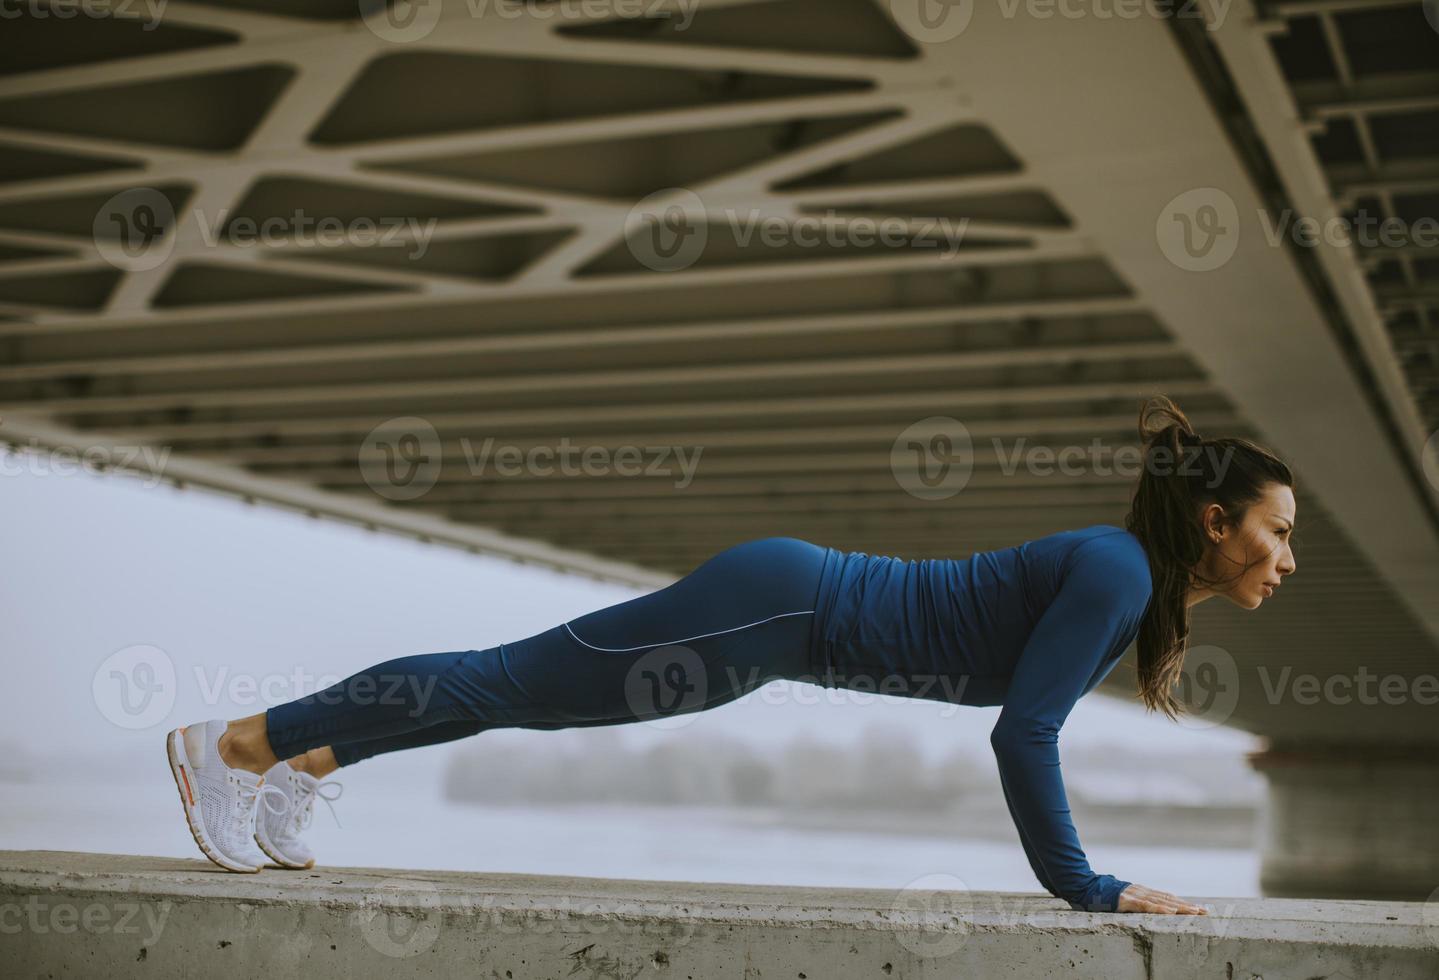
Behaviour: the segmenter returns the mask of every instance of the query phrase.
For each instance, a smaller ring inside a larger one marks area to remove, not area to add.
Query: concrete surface
[[[917,880],[905,889],[846,889],[340,868],[234,875],[197,860],[46,851],[0,852],[0,947],[5,976],[182,977],[217,971],[223,976],[459,976],[519,980],[535,978],[761,978],[811,980],[839,977],[910,978],[1217,978],[1221,980],[1435,980],[1439,975],[1439,918],[1433,903],[1202,899],[1212,910],[1206,917],[1079,913],[1046,896],[967,891],[960,880],[944,873]]]

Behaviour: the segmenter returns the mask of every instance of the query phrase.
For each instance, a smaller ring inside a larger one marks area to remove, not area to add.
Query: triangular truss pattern
[[[679,44],[783,52],[804,55],[824,54],[876,58],[912,59],[919,56],[919,47],[869,0],[776,0],[768,3],[715,7],[699,3],[687,9],[660,9],[645,15],[619,18],[598,23],[560,26],[559,33],[580,39],[637,41],[661,44]]]
[[[1246,147],[1267,149],[1299,213],[1378,208],[1415,225],[1439,205],[1435,39],[1417,2],[1296,0],[1269,6],[1287,35],[1239,16],[1216,28],[1139,19],[1005,17],[995,5],[877,0],[649,0],[637,18],[613,2],[171,1],[150,31],[141,16],[43,21],[28,10],[0,26],[0,415],[170,446],[214,483],[352,518],[435,530],[421,516],[675,573],[740,538],[785,532],[846,548],[949,557],[1123,514],[1131,481],[1119,470],[1060,477],[1011,468],[995,446],[1128,445],[1137,399],[1160,390],[1178,399],[1200,429],[1288,441],[1315,491],[1300,504],[1321,525],[1320,487],[1337,515],[1307,561],[1365,594],[1364,612],[1337,621],[1340,591],[1318,589],[1264,626],[1211,633],[1238,655],[1302,641],[1340,666],[1377,636],[1394,665],[1432,661],[1434,579],[1411,532],[1425,521],[1392,441],[1439,425],[1433,247],[1284,250],[1248,233],[1227,270],[1198,273],[1158,241],[1165,204],[1194,189],[1221,188],[1249,215],[1262,205]],[[489,439],[524,453],[576,444],[603,449],[704,447],[702,468],[681,487],[672,473],[470,472],[466,454]],[[976,450],[973,479],[950,501],[925,500],[900,487],[892,454],[908,425],[961,418]],[[411,499],[382,499],[355,462],[377,426],[422,416],[445,451],[433,488]],[[1342,345],[1344,327],[1369,317],[1373,331]],[[1315,284],[1327,282],[1345,309],[1337,316]],[[940,17],[974,13],[945,38]],[[1378,381],[1359,381],[1360,350]],[[1247,113],[1257,133],[1231,138]]]

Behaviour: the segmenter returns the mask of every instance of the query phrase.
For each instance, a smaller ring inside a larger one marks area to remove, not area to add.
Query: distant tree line
[[[445,795],[457,801],[497,803],[550,803],[601,802],[685,805],[777,806],[803,808],[943,811],[972,792],[991,792],[992,775],[959,747],[928,765],[913,737],[898,729],[878,725],[867,728],[854,746],[842,746],[804,735],[764,753],[739,738],[675,734],[673,738],[643,749],[631,748],[617,733],[602,726],[587,729],[583,740],[550,748],[544,738],[530,740],[522,752],[480,736],[468,741],[452,755],[445,779]]]

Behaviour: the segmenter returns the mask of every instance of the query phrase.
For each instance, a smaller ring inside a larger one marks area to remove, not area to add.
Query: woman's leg
[[[334,763],[328,771],[351,765],[375,755],[447,742],[471,736],[492,727],[481,722],[457,721],[441,723],[390,737],[338,743],[329,747]]]
[[[311,695],[232,724],[219,748],[226,762],[261,773],[279,757],[292,758],[329,745],[340,765],[376,754],[456,739],[494,727],[564,728],[638,721],[717,706],[778,677],[810,679],[810,634],[819,574],[826,549],[794,538],[765,538],[727,548],[667,588],[596,611],[523,640],[489,649],[416,655],[385,662]]]
[[[262,778],[281,759],[316,758],[326,765],[391,750],[446,740],[494,727],[566,728],[654,719],[717,706],[778,677],[810,680],[814,604],[827,549],[794,538],[765,538],[728,548],[667,588],[602,609],[523,640],[480,651],[422,654],[384,662],[312,695],[235,722],[215,720],[175,729],[167,737],[167,754],[189,827],[204,854],[233,871],[257,871],[278,852],[259,852],[255,805],[262,796],[282,791]],[[297,852],[288,856],[286,866],[307,867],[306,856]],[[287,781],[307,785],[305,774],[293,772]]]
[[[385,735],[341,741],[338,733],[331,744],[301,751],[287,759],[291,767],[319,778],[374,755],[457,740],[496,727],[522,727],[547,729],[616,723],[630,718],[505,725],[493,722],[474,720],[442,721]],[[219,745],[222,756],[228,764],[254,772],[265,772],[279,759],[272,747],[267,727],[268,712],[231,722]],[[449,669],[462,654],[430,654],[387,662],[350,677],[345,683],[350,691],[376,687],[380,682],[407,684],[414,690],[433,689],[437,673]],[[417,697],[414,706],[391,712],[391,720],[427,717]],[[487,656],[499,656],[499,647],[483,651],[466,651]],[[294,707],[316,702],[314,695],[291,703]],[[337,704],[342,692],[333,687],[327,690]],[[408,668],[409,674],[395,673]]]
[[[307,753],[296,767],[305,766],[304,770],[319,778],[341,768],[380,754],[443,743],[468,737],[499,726],[472,722],[446,722],[393,737],[342,743]],[[634,719],[622,718],[569,723],[531,723],[507,727],[540,730],[552,730],[617,724]]]

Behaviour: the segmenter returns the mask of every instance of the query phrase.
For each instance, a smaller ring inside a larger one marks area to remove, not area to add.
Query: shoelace
[[[250,787],[243,783],[238,783],[239,808],[236,813],[236,822],[242,828],[250,827],[256,800],[264,800],[264,807],[274,814],[282,814],[288,806],[288,799],[282,790],[275,786],[263,783],[256,787]],[[278,808],[271,805],[271,801],[277,797],[280,802]]]
[[[327,780],[319,782],[312,790],[304,786],[299,786],[293,832],[298,833],[308,828],[313,818],[314,808],[314,801],[317,796],[326,803],[337,826],[341,825],[332,802],[338,800],[342,794],[342,784],[336,781]],[[324,792],[327,787],[335,789],[334,796],[328,795]]]

